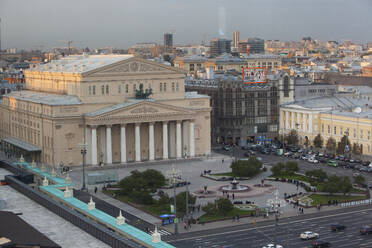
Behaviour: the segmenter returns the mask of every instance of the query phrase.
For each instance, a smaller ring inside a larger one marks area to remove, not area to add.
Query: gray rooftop
[[[28,101],[31,102],[44,104],[49,105],[68,105],[81,104],[81,103],[80,99],[76,96],[72,95],[62,95],[50,93],[32,91],[26,90],[22,90],[24,91],[14,91],[6,95],[6,96],[10,98],[14,98],[18,100]]]
[[[151,99],[144,99],[138,100],[134,99],[132,100],[114,105],[89,113],[85,115],[89,117],[91,117],[98,116],[113,111],[130,106],[144,101],[149,101],[153,102],[153,100]]]
[[[13,145],[29,152],[33,152],[40,151],[41,153],[41,148],[32,144],[28,143],[18,139],[11,137],[7,138],[2,139],[2,141]]]
[[[133,55],[73,55],[71,56],[65,57],[61,59],[52,61],[52,62],[45,64],[35,68],[29,69],[33,71],[48,72],[74,73],[78,73],[78,74],[93,70],[111,64],[121,61],[126,60],[133,57]]]

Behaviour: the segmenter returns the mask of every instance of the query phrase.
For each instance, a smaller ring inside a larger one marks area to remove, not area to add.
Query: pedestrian
[[[187,227],[187,223],[185,219],[184,224],[184,228],[186,231]]]
[[[224,159],[222,159],[222,165],[224,163]]]
[[[235,199],[235,196],[233,192],[232,197],[232,199]]]
[[[227,192],[227,199],[229,199],[229,194]]]
[[[99,188],[95,187],[94,192],[96,194],[98,189]]]
[[[149,227],[146,227],[146,232],[149,233],[150,233]]]
[[[304,214],[304,208],[301,208],[301,213]]]
[[[235,220],[235,216],[232,217],[232,222],[236,221]]]
[[[237,222],[239,222],[239,217],[240,219],[239,215],[236,216]]]

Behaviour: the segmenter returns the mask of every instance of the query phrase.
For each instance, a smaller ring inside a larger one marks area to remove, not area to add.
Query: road
[[[274,165],[279,162],[294,161],[298,161],[299,171],[300,173],[304,173],[309,170],[317,169],[321,168],[329,175],[348,176],[352,179],[354,172],[358,171],[350,169],[345,169],[341,167],[332,167],[325,164],[313,164],[306,161],[296,159],[288,158],[283,156],[269,155],[262,155],[258,151],[257,156],[262,157],[263,161],[270,164]],[[239,148],[234,148],[234,156],[238,158],[243,158],[246,151]],[[372,173],[364,172],[357,172],[366,178],[366,182],[372,182]],[[222,154],[231,156],[233,152],[229,151],[225,151],[221,149],[215,151]]]
[[[305,231],[312,231],[320,234],[320,239],[326,240],[330,242],[332,247],[336,247],[340,248],[345,247],[372,247],[372,235],[360,236],[359,231],[360,227],[367,224],[372,224],[372,211],[371,206],[363,206],[354,208],[342,209],[333,211],[321,212],[314,214],[281,219],[278,227],[277,238],[279,244],[286,248],[290,247],[295,248],[306,247],[310,247],[314,241],[302,241],[298,236]],[[273,221],[258,223],[256,228],[251,225],[246,225],[208,230],[168,237],[170,243],[178,248],[208,248],[212,247],[221,248],[260,248],[269,243],[273,243],[275,229]],[[332,232],[329,226],[333,223],[340,223],[346,225],[345,231]]]

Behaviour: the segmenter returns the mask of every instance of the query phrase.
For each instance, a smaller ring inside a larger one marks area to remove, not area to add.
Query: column
[[[121,163],[125,163],[127,162],[126,159],[126,124],[122,124],[121,127]]]
[[[106,128],[106,163],[108,164],[112,164],[112,146],[111,129],[111,125],[107,125]]]
[[[181,121],[177,121],[176,126],[176,158],[181,158],[182,156],[182,144],[181,127]]]
[[[141,161],[141,155],[140,138],[140,123],[136,123],[135,126],[135,161],[137,162]]]
[[[294,112],[291,112],[291,123],[292,127],[291,128],[296,130],[296,128],[294,118]]]
[[[303,129],[306,133],[307,130],[306,125],[306,118],[307,114],[304,113],[303,116]]]
[[[190,151],[190,157],[194,157],[195,155],[195,147],[194,130],[194,121],[190,121],[190,126],[189,135],[190,143],[189,147]]]
[[[154,145],[154,123],[149,123],[149,159],[150,161],[154,160],[155,156]]]
[[[303,131],[302,130],[300,122],[300,114],[301,113],[297,112],[297,123],[299,126],[299,130]]]
[[[92,165],[96,165],[98,164],[97,157],[97,128],[96,126],[92,126],[91,128],[92,136],[91,134],[92,138]]]
[[[168,159],[168,132],[167,123],[169,122],[163,122],[163,159]]]
[[[313,115],[311,112],[309,115],[309,133],[312,134],[313,126]]]
[[[189,143],[188,138],[189,140],[188,135],[188,128],[187,130],[188,121],[184,121],[183,124],[182,130],[183,134],[182,154],[186,159],[187,156],[189,151],[188,150],[189,145],[187,144]]]
[[[288,111],[285,111],[285,125],[286,129],[289,129],[289,118]]]

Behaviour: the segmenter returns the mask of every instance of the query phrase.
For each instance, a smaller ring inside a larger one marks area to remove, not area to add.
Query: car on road
[[[319,238],[319,234],[317,233],[315,233],[310,231],[306,231],[300,234],[300,238],[303,240],[315,239]]]
[[[362,235],[372,234],[372,227],[370,226],[363,226],[362,228],[361,226],[360,233]]]
[[[223,150],[227,151],[231,151],[232,149],[232,147],[227,145],[226,144],[223,148]]]
[[[268,244],[268,245],[261,247],[264,248],[275,248],[275,245],[273,244]],[[282,248],[284,247],[280,245],[278,244],[277,243],[276,248]]]
[[[316,248],[330,247],[331,243],[330,245],[330,242],[322,240],[317,240],[312,244],[314,245],[311,247]]]
[[[332,232],[333,231],[338,231],[343,230],[347,227],[345,225],[341,224],[332,224],[331,227]]]
[[[338,165],[338,163],[337,162],[333,160],[329,160],[328,163],[329,166],[337,167]]]

